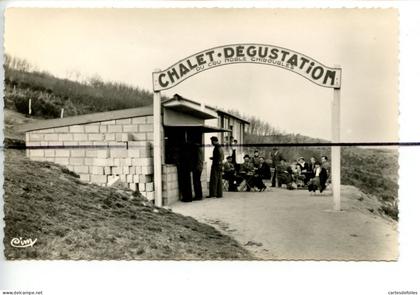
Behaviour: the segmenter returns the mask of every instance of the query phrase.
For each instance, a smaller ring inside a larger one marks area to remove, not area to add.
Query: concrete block
[[[79,146],[90,147],[88,146],[93,146],[93,142],[89,141],[79,141]],[[86,135],[87,137],[87,134]]]
[[[132,123],[131,118],[126,118],[128,119],[122,119],[116,120],[116,124],[120,124],[122,125],[126,124],[130,124]]]
[[[97,150],[97,157],[100,158],[104,159],[109,157],[109,150],[107,149],[101,149]]]
[[[70,157],[70,150],[68,149],[56,149],[55,152],[55,156],[58,157]]]
[[[121,175],[122,173],[122,168],[120,167],[111,167],[111,171],[113,175]]]
[[[152,182],[153,180],[151,176],[149,175],[139,175],[139,182],[141,183],[145,183]]]
[[[126,182],[131,183],[133,183],[133,175],[129,174],[127,175],[126,176]]]
[[[123,125],[123,132],[137,132],[138,130],[138,125],[136,124],[129,124],[127,125]]]
[[[139,185],[139,191],[141,192],[145,192],[146,190],[146,188],[145,183],[141,183],[137,184]]]
[[[97,156],[97,151],[99,150],[86,150],[86,157],[91,157],[96,158]]]
[[[39,147],[41,146],[41,142],[27,142],[25,143],[26,147]]]
[[[149,141],[153,141],[153,132],[147,132],[146,136],[146,140]]]
[[[140,156],[140,150],[138,149],[133,149],[131,148],[130,150],[130,148],[126,151],[128,151],[128,157],[133,158],[139,158]]]
[[[138,131],[141,132],[153,132],[153,124],[142,124],[138,126]]]
[[[146,191],[149,192],[154,191],[154,186],[153,182],[148,182],[150,183],[146,183]]]
[[[115,185],[119,180],[120,182],[120,178],[118,176],[108,175],[107,178],[107,186],[111,186]]]
[[[44,149],[31,149],[29,154],[30,154],[31,159],[33,157],[43,157],[45,156]]]
[[[58,141],[58,134],[45,134],[44,136],[44,140],[47,141]]]
[[[100,122],[100,125],[115,125],[116,124],[115,120],[110,120],[108,121],[104,121]]]
[[[117,158],[113,158],[113,165],[110,166],[120,166],[121,162],[122,162],[121,159]]]
[[[71,157],[84,157],[85,155],[85,150],[81,148],[79,149],[74,149],[70,150],[70,153]]]
[[[121,180],[121,182],[126,183],[127,182],[126,179],[126,175],[124,174],[122,174],[119,176]]]
[[[89,158],[85,157],[84,160],[84,164],[89,166],[92,165],[93,165],[93,160],[94,162],[95,158]]]
[[[85,132],[88,133],[99,133],[99,125],[85,125]]]
[[[129,166],[129,174],[135,174],[136,173],[135,168],[134,166]]]
[[[107,131],[107,125],[101,125],[99,128],[99,132],[102,133],[106,133]]]
[[[146,123],[146,117],[144,116],[142,117],[136,117],[132,118],[132,123],[135,124],[142,124]]]
[[[60,165],[69,165],[69,158],[67,157],[56,157],[54,160],[54,162]]]
[[[132,133],[133,139],[135,141],[145,141],[146,139],[146,133],[144,132],[140,133]]]
[[[143,147],[145,148],[141,148],[140,151],[140,156],[141,158],[145,158],[152,157],[151,151],[149,147]]]
[[[147,146],[147,142],[145,141],[129,141],[128,140],[127,145],[129,148],[137,149],[146,148]]]
[[[110,157],[115,158],[119,157],[122,158],[126,158],[128,156],[128,152],[127,149],[117,148],[113,149],[111,149],[110,152]]]
[[[137,191],[137,185],[134,183],[129,183],[129,188],[134,191]]]
[[[139,181],[139,175],[135,174],[134,176],[133,174],[133,182],[138,183]]]
[[[146,192],[145,197],[150,201],[154,200],[154,192]]]
[[[83,125],[74,125],[69,127],[69,131],[72,133],[84,133],[85,131],[85,129]]]
[[[131,133],[122,133],[121,136],[121,141],[128,142],[126,141],[130,141],[132,140],[132,136]]]
[[[74,133],[73,135],[73,139],[76,141],[87,141],[88,139],[88,138],[87,134],[83,133]]]
[[[63,127],[56,128],[52,129],[55,130],[52,132],[57,133],[68,133],[69,131],[69,127],[67,126]]]
[[[153,124],[153,116],[146,116],[146,123],[151,124]]]
[[[80,178],[81,181],[88,182],[90,181],[90,175],[88,174],[79,174]]]
[[[44,139],[44,134],[38,134],[30,133],[29,136],[30,141],[43,141]]]
[[[98,184],[103,184],[107,183],[107,176],[105,175],[91,175],[91,181]]]
[[[141,166],[134,166],[135,168],[135,174],[139,174],[140,176],[141,172]],[[135,160],[134,158],[133,161]]]
[[[69,133],[66,133],[62,134],[58,134],[58,141],[73,141],[73,134]]]
[[[83,174],[87,174],[89,173],[89,169],[88,166],[84,165],[75,165],[74,168],[74,172],[78,173],[79,175]]]
[[[122,126],[120,125],[108,125],[108,133],[113,133],[122,132]]]
[[[140,158],[140,165],[143,166],[152,166],[153,164],[153,159],[149,157],[150,158]]]
[[[112,159],[102,158],[94,158],[93,161],[93,165],[103,167],[107,166],[111,166],[112,162],[113,162]]]
[[[117,140],[115,138],[115,134],[113,133],[106,133],[105,136],[105,140],[108,141],[113,141]]]
[[[88,140],[91,141],[103,141],[105,136],[103,135],[105,134],[97,133],[89,133],[88,136]],[[92,126],[95,127],[97,126]]]
[[[63,144],[63,146],[68,147],[75,147],[79,146],[79,142],[77,141],[64,141]]]
[[[106,166],[105,168],[104,166],[104,172],[106,175],[110,175],[111,173],[111,167],[110,166]]]
[[[141,174],[145,175],[149,175],[153,174],[153,166],[142,166],[141,169]]]
[[[102,175],[106,174],[104,172],[104,167],[98,166],[91,166],[90,169],[89,168],[91,174],[98,175]]]
[[[69,158],[69,163],[72,165],[84,165],[84,158],[72,157]]]
[[[129,166],[122,166],[123,175],[124,174],[129,174],[130,173]]]
[[[45,156],[46,157],[54,157],[55,155],[55,150],[53,149],[46,149],[44,150]]]

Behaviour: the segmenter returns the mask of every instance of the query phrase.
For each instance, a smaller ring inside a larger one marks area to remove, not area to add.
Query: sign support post
[[[162,126],[161,119],[161,91],[154,91],[153,102],[153,135],[154,133],[153,142],[153,152],[154,174],[154,194],[155,205],[161,207],[163,202],[162,201],[162,153],[161,130]]]
[[[341,150],[341,146],[331,146],[331,178],[333,195],[334,205],[334,210],[339,211],[341,210]],[[332,128],[332,143],[339,143],[340,141],[340,88],[334,88],[333,98],[332,105],[332,122],[331,120]]]

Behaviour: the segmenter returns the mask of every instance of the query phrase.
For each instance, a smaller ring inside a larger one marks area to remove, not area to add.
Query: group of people
[[[232,153],[225,158],[223,149],[217,137],[213,136],[211,140],[213,147],[212,161],[210,173],[209,194],[208,198],[214,197],[219,198],[223,198],[223,180],[226,180],[229,191],[233,192],[246,190],[247,191],[255,190],[263,191],[267,188],[264,180],[271,181],[271,187],[279,187],[286,186],[287,189],[307,188],[311,192],[315,192],[318,190],[322,193],[330,180],[330,166],[327,156],[322,156],[319,162],[315,157],[311,157],[309,163],[305,161],[304,156],[290,162],[285,159],[275,146],[271,154],[271,166],[259,152],[255,150],[253,156],[246,154],[243,157],[243,163],[238,163],[237,158],[236,149],[232,149]],[[201,200],[203,197],[200,178],[203,167],[203,153],[196,143],[185,155],[191,159],[193,169],[187,169],[184,173],[183,169],[179,170],[179,178],[188,180],[186,184],[179,187],[184,201]],[[190,170],[192,170],[195,198],[192,198],[191,183],[189,176]]]
[[[273,173],[272,178],[272,185],[273,187],[285,185],[289,189],[303,188],[307,187],[310,192],[315,192],[318,190],[322,193],[325,189],[329,181],[330,183],[330,164],[327,156],[322,156],[319,162],[315,157],[311,157],[309,163],[305,161],[304,157],[300,157],[290,163],[287,162],[279,152],[277,148],[274,148],[271,155],[272,163],[272,169]]]
[[[214,136],[210,138],[213,146],[214,146],[212,160],[209,189],[209,197],[215,197],[219,198],[223,197],[223,179],[228,182],[228,191],[238,191],[238,187],[243,186],[246,191],[250,191],[255,188],[263,192],[266,188],[263,179],[271,179],[271,174],[270,167],[262,156],[260,156],[258,151],[255,151],[254,156],[244,155],[242,164],[239,164],[236,160],[236,149],[232,149],[232,154],[227,156],[224,162],[224,153],[217,137]],[[234,138],[231,142],[235,143]]]

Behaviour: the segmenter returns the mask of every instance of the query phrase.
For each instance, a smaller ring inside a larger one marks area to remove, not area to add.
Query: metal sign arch
[[[225,65],[250,63],[274,66],[293,72],[322,87],[332,88],[334,92],[332,106],[332,141],[337,144],[340,140],[340,96],[342,68],[338,66],[329,67],[310,57],[293,50],[272,45],[252,43],[242,43],[219,46],[204,50],[180,60],[164,70],[156,70],[152,73],[154,97],[153,103],[154,123],[154,170],[155,202],[158,207],[162,205],[162,153],[161,129],[162,125],[161,118],[161,91],[172,88],[189,78],[204,71]],[[335,210],[340,210],[340,187],[341,183],[340,152],[340,146],[331,146],[331,166],[332,186]]]

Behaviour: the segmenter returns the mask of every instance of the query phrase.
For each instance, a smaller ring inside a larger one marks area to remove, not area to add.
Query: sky
[[[117,81],[152,90],[152,72],[157,69],[165,69],[179,60],[198,52],[221,45],[239,43],[259,43],[284,47],[304,54],[328,66],[342,66],[341,111],[341,142],[381,142],[398,141],[398,11],[391,9],[51,9],[9,8],[5,13],[5,52],[13,56],[26,59],[40,69],[64,78],[76,78],[75,73],[80,73],[82,77],[99,76],[106,81]],[[185,97],[225,109],[234,109],[244,114],[256,116],[283,131],[297,133],[331,140],[331,104],[334,90],[318,86],[296,74],[276,67],[253,64],[236,64],[216,68],[191,77],[175,87],[162,93],[169,96],[177,93]]]

